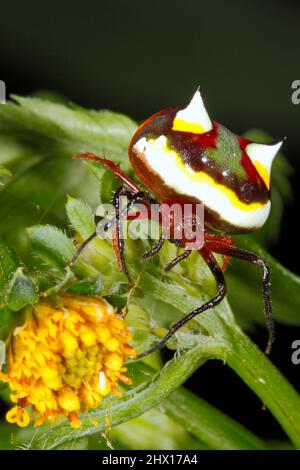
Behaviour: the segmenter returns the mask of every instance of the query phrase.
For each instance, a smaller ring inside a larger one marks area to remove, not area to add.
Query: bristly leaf
[[[18,132],[26,130],[34,137],[43,136],[54,142],[60,147],[75,153],[81,151],[93,151],[123,160],[125,166],[129,165],[124,159],[128,144],[128,136],[133,134],[136,127],[135,123],[126,116],[108,111],[101,111],[87,110],[78,106],[66,105],[43,99],[14,96],[12,97],[20,106],[9,102],[1,108],[0,117],[0,130]]]
[[[36,254],[49,266],[53,268],[57,268],[62,275],[64,273],[67,265],[71,260],[75,252],[75,247],[72,241],[58,228],[51,226],[35,226],[27,229],[28,234],[33,248]],[[74,269],[75,273],[83,277],[90,276],[94,276],[98,274],[97,270],[83,261],[79,260]]]
[[[32,305],[38,301],[38,294],[35,289],[32,283],[27,276],[25,276],[21,267],[16,270],[16,271],[10,281],[6,293],[6,298],[5,296],[7,306],[13,311],[17,312],[27,305]]]
[[[22,255],[29,265],[32,259],[27,258],[28,246],[24,241],[24,227],[41,223],[43,217],[49,223],[65,226],[66,221],[64,214],[65,197],[67,193],[80,197],[94,205],[98,199],[99,193],[96,181],[82,164],[71,159],[72,154],[86,150],[118,160],[126,171],[128,167],[127,146],[130,138],[136,128],[136,124],[125,116],[109,111],[89,111],[71,104],[68,105],[43,98],[27,98],[15,97],[16,102],[8,101],[5,106],[0,106],[0,163],[13,172],[13,177],[7,180],[3,177],[4,184],[0,189],[0,219],[6,221],[0,228],[0,232]]]
[[[64,268],[71,259],[75,252],[75,248],[72,242],[62,231],[55,227],[51,226],[35,226],[27,229],[33,248],[38,252],[41,257],[51,265],[60,268]]]
[[[90,207],[82,201],[78,199],[73,198],[69,196],[66,206],[66,211],[70,222],[74,230],[79,233],[82,238],[85,239],[89,237],[95,230],[95,226],[93,218],[93,214]]]
[[[1,299],[0,308],[0,339],[5,341],[11,331],[22,319],[22,316],[17,312],[27,305],[30,305],[36,302],[37,298],[37,293],[32,283],[27,276],[23,273],[21,266],[21,262],[15,251],[0,243],[0,295]]]

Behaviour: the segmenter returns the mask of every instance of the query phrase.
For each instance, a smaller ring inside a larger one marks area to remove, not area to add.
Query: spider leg
[[[223,254],[224,255],[237,258],[242,259],[251,263],[259,266],[262,270],[262,285],[263,289],[264,309],[264,313],[266,321],[268,332],[268,338],[267,345],[265,351],[266,354],[269,355],[271,351],[272,346],[274,339],[274,323],[272,315],[272,309],[270,295],[270,270],[268,264],[260,257],[252,252],[231,246],[228,246],[222,243],[215,242],[211,242],[207,244],[209,249],[215,253]]]
[[[113,201],[115,209],[115,224],[113,230],[113,246],[114,250],[120,270],[125,274],[130,284],[133,283],[129,275],[125,260],[124,251],[125,243],[124,245],[123,228],[122,218],[120,213],[121,203],[121,199],[123,195],[130,199],[132,195],[124,186],[120,186],[115,192]],[[127,204],[126,211],[126,216],[130,207],[128,207],[130,203]]]
[[[143,259],[147,259],[152,257],[156,255],[160,250],[163,246],[165,240],[162,235],[161,236],[157,242],[157,243],[154,244],[149,251],[147,251],[142,255]]]
[[[123,234],[123,218],[124,214],[127,217],[129,211],[135,204],[144,202],[149,205],[156,202],[150,194],[143,192],[133,193],[123,186],[117,189],[114,196],[114,200],[115,212],[116,216],[114,222],[115,225],[113,237],[113,245],[120,269],[126,276],[129,282],[132,284],[132,281],[129,274],[125,260],[124,250],[125,246]],[[121,212],[121,200],[122,196],[126,196],[128,199],[128,203],[126,207]],[[139,215],[131,215],[129,220],[133,220],[140,216]]]
[[[137,203],[146,202],[149,204],[154,202],[154,199],[148,194],[140,191],[139,193],[133,193],[125,187],[123,186],[116,190],[114,198],[114,203],[116,214],[115,218],[108,220],[103,226],[103,219],[101,222],[101,226],[106,232],[113,226],[113,246],[117,259],[119,265],[121,269],[127,277],[131,284],[131,282],[126,265],[124,255],[124,244],[122,220],[124,215],[127,215],[128,211]],[[67,268],[71,269],[74,265],[82,252],[89,243],[102,232],[97,228],[90,236],[79,245],[71,261],[68,263]],[[126,207],[121,212],[120,209],[121,196],[127,196],[129,201]],[[130,219],[133,220],[134,216]]]
[[[97,236],[97,232],[95,231],[85,240],[78,246],[76,251],[70,262],[68,263],[67,267],[70,269],[74,266],[81,253],[88,244]]]
[[[227,236],[217,235],[207,231],[205,233],[205,242],[219,242],[227,245],[228,246],[234,246],[234,241],[231,237]],[[230,256],[226,255],[224,255],[222,265],[222,271],[225,272],[230,262]]]
[[[224,299],[226,292],[226,286],[224,277],[223,273],[211,251],[205,246],[199,251],[199,252],[203,258],[213,275],[217,284],[218,294],[210,300],[191,312],[171,326],[168,332],[164,338],[160,341],[151,349],[137,356],[137,359],[140,359],[150,354],[159,349],[183,326],[198,315],[209,309],[213,308],[217,305]]]
[[[120,268],[130,281],[130,279],[124,257],[124,240],[122,235],[122,224],[120,210],[120,202],[121,196],[126,195],[129,200],[128,206],[125,210],[126,214],[135,203],[140,202],[157,203],[150,194],[142,192],[140,188],[112,161],[89,152],[79,153],[74,155],[74,158],[91,160],[98,163],[111,170],[115,177],[122,181],[127,187],[123,186],[116,191],[114,198],[114,204],[116,212],[116,217],[114,221],[108,221],[104,228],[105,232],[113,225],[113,246],[117,259]],[[79,246],[68,267],[72,267],[76,262],[83,249],[99,234],[97,230]],[[134,216],[130,218],[133,220]]]
[[[135,193],[137,193],[141,192],[141,189],[127,176],[125,172],[124,172],[112,161],[102,157],[99,157],[89,152],[84,152],[86,153],[82,153],[76,154],[75,153],[74,158],[91,160],[96,162],[104,166],[112,171],[114,175],[124,183],[129,188]]]
[[[168,272],[170,270],[181,261],[185,259],[191,254],[192,250],[186,250],[175,258],[169,263],[168,263],[166,267],[164,268],[165,272]]]

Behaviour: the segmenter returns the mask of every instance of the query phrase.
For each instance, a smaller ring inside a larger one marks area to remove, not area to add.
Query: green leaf
[[[13,311],[17,311],[21,310],[24,306],[28,305],[32,305],[38,301],[38,295],[32,283],[27,276],[24,275],[22,268],[18,268],[15,272],[12,278],[9,283],[6,294],[6,302],[8,307]]]
[[[72,242],[62,231],[55,227],[51,226],[36,226],[27,229],[28,234],[33,248],[40,258],[49,265],[60,270],[61,275],[67,274],[65,270],[67,265],[71,260],[75,252],[75,248]],[[80,259],[74,268],[75,274],[84,277],[97,276],[98,274],[97,270]]]
[[[68,288],[68,292],[80,295],[93,296],[97,295],[101,295],[101,293],[103,289],[103,283],[100,277],[99,276],[96,276],[92,277],[83,279],[75,284]]]
[[[23,315],[18,312],[23,307],[36,301],[36,294],[32,284],[28,278],[22,273],[20,266],[21,262],[15,251],[3,244],[0,244],[0,295],[1,299],[0,312],[0,340],[6,340],[9,336],[13,328],[21,323],[23,319]],[[26,284],[26,289],[22,289],[18,280],[18,279],[21,274],[23,286]],[[18,296],[16,300],[15,296],[16,290]]]
[[[297,448],[300,444],[300,397],[294,389],[266,357],[239,329],[229,311],[226,310],[226,299],[219,306],[219,307],[199,315],[197,321],[209,336],[201,335],[194,335],[194,341],[201,342],[206,354],[210,355],[210,347],[214,349],[213,356],[225,361],[239,374],[249,387],[253,389],[278,420]],[[174,289],[170,286],[164,285],[161,291],[155,289],[155,282],[147,275],[147,281],[143,286],[153,292],[156,298],[164,298],[169,305],[179,309],[183,312],[192,311],[197,305],[196,298],[178,288]],[[220,346],[215,350],[215,340]]]
[[[16,247],[28,264],[33,263],[28,254],[28,247],[24,233],[24,227],[39,224],[45,219],[48,223],[65,226],[66,220],[63,211],[66,193],[79,197],[92,204],[98,199],[99,191],[95,180],[85,166],[71,159],[72,155],[81,151],[90,151],[118,160],[124,169],[128,169],[127,145],[137,125],[127,117],[108,111],[88,111],[76,106],[64,104],[45,99],[16,97],[17,104],[10,101],[0,108],[0,162],[13,172],[13,176],[0,190],[0,219],[7,222],[0,227],[0,234],[11,244]]]
[[[12,331],[15,327],[21,325],[24,319],[24,317],[23,312],[14,312],[12,311],[7,307],[0,306],[0,340],[4,341],[5,342],[9,338]]]
[[[86,110],[78,106],[70,105],[68,107],[62,104],[37,98],[28,98],[13,96],[14,100],[21,106],[8,102],[0,111],[0,131],[25,131],[30,132],[31,136],[42,136],[50,139],[62,148],[67,149],[71,152],[92,151],[117,157],[123,161],[127,151],[128,137],[132,135],[136,127],[135,123],[124,115],[107,111]]]
[[[93,214],[91,208],[85,203],[81,200],[73,198],[69,196],[66,206],[66,211],[70,222],[75,231],[78,232],[83,239],[87,239],[95,230],[95,226],[93,218]]]
[[[6,290],[9,283],[13,275],[21,263],[19,258],[15,251],[3,244],[0,244],[0,294],[2,299],[6,294]]]
[[[66,205],[66,209],[69,220],[76,234],[80,236],[80,241],[86,240],[96,229],[92,213],[90,207],[81,200],[69,197]],[[116,263],[111,244],[107,241],[98,237],[96,237],[83,252],[82,257],[83,258],[88,260],[97,267],[99,271],[109,273],[114,270],[117,271]],[[111,278],[111,283],[115,282],[115,278]],[[91,255],[92,259],[90,261],[88,255]],[[109,269],[108,263],[110,267]]]
[[[59,268],[64,268],[66,265],[72,258],[75,252],[75,248],[72,242],[62,231],[55,227],[51,226],[35,226],[27,229],[33,248],[37,251],[42,258],[50,264]]]

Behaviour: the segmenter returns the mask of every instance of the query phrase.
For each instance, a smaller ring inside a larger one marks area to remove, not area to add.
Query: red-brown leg
[[[111,170],[115,177],[122,181],[125,185],[135,193],[138,193],[142,191],[114,162],[105,158],[97,156],[89,152],[82,153],[76,154],[75,153],[74,158],[90,160],[98,163],[102,165]]]
[[[209,242],[213,241],[223,243],[228,246],[233,246],[235,245],[234,241],[231,237],[218,235],[210,233],[211,232],[205,232],[205,242]],[[230,256],[226,255],[224,255],[222,264],[221,268],[224,273],[230,262]]]

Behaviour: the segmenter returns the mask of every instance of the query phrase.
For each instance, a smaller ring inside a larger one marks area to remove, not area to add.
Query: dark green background
[[[35,1],[2,3],[0,13],[0,35],[1,79],[6,81],[8,92],[29,93],[38,89],[54,90],[83,105],[93,107],[105,107],[126,113],[141,120],[162,107],[187,101],[200,83],[209,112],[214,118],[239,134],[252,127],[264,129],[278,139],[287,136],[284,149],[289,159],[299,172],[300,168],[299,147],[300,106],[292,105],[291,98],[293,81],[300,78],[300,6],[298,1],[246,1],[154,0],[150,1],[122,0],[111,2],[101,0],[78,2],[47,2]],[[289,249],[292,229],[297,230],[297,204],[287,210],[282,232],[289,224],[289,234],[282,234],[282,248],[274,247],[276,255],[298,273],[298,263]],[[295,177],[296,198],[300,195]]]
[[[200,84],[207,107],[213,118],[239,134],[252,127],[264,129],[278,139],[287,136],[283,149],[296,170],[294,180],[295,202],[287,208],[283,222],[280,243],[272,248],[274,254],[287,266],[299,273],[298,238],[298,213],[300,164],[299,143],[300,105],[296,106],[291,103],[291,83],[300,78],[300,3],[296,1],[238,1],[156,0],[148,1],[113,1],[52,2],[33,1],[0,3],[0,78],[6,82],[9,93],[27,94],[38,89],[54,90],[85,106],[100,108],[105,107],[119,111],[141,120],[162,107],[187,101]],[[205,364],[190,383],[191,389],[201,390],[201,395],[244,423],[260,435],[282,437],[282,433],[270,415],[261,411],[261,404],[236,377],[220,364]],[[299,371],[289,362],[291,342],[299,336],[298,330],[281,326],[273,357],[275,362],[295,385],[299,385]],[[255,341],[264,343],[264,337],[255,336]],[[239,401],[245,404],[244,408],[235,404]]]

